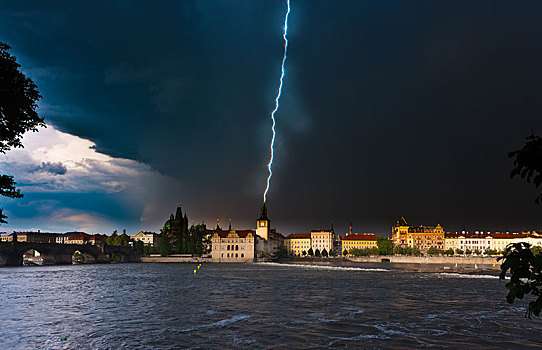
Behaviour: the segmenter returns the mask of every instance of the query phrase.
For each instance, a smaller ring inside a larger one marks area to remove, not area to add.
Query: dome
[[[164,225],[164,228],[170,228],[171,226],[170,224],[170,220],[167,220]]]

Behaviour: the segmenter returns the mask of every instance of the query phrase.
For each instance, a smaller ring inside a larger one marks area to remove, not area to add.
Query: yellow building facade
[[[377,246],[378,238],[373,234],[348,234],[343,237],[339,236],[339,245],[340,253],[343,254],[344,250],[351,251],[351,249],[360,249],[375,248],[379,247]]]
[[[297,256],[303,256],[303,251],[308,252],[311,247],[311,234],[290,234],[284,239],[284,243],[289,255],[290,254]]]

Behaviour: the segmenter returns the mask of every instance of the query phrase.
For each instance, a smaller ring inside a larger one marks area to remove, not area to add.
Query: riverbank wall
[[[500,262],[497,261],[497,257],[458,257],[436,256],[421,257],[407,256],[374,256],[372,257],[347,257],[346,260],[354,262],[367,263],[373,263],[386,262],[404,264],[437,264],[446,265],[471,266],[475,265],[482,266],[489,266],[494,267],[500,266]]]
[[[141,262],[146,263],[206,263],[213,262],[213,258],[197,257],[181,257],[169,256],[167,257],[141,257]]]

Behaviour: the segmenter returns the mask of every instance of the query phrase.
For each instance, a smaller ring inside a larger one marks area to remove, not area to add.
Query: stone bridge
[[[21,266],[23,263],[23,254],[27,251],[32,249],[38,251],[43,259],[43,264],[46,265],[72,264],[72,257],[75,252],[81,253],[85,259],[85,263],[108,263],[114,260],[121,262],[139,262],[140,258],[131,246],[114,246],[103,244],[92,245],[86,244],[82,245],[74,244],[39,243],[29,242],[0,242],[0,266]]]

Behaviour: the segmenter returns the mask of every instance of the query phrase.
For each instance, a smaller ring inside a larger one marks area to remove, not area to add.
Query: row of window
[[[223,250],[239,250],[239,245],[235,245],[231,244],[233,245],[228,245],[226,246],[222,245],[221,248]],[[241,249],[242,250],[246,249],[245,248],[242,244]]]
[[[231,253],[231,257],[229,252],[228,254],[227,252],[227,258],[234,258],[232,257],[238,258],[239,256],[238,252],[237,254],[236,252],[234,257],[234,253]],[[243,258],[244,258],[244,253],[241,253],[240,257]],[[222,253],[221,257],[224,258],[224,253]]]

